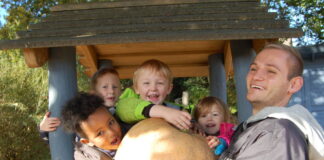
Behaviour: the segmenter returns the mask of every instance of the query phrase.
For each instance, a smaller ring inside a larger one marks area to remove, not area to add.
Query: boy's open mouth
[[[153,94],[146,96],[148,97],[150,101],[157,101],[159,99],[159,95],[157,94]]]
[[[115,97],[108,97],[105,99],[112,101],[114,101]]]

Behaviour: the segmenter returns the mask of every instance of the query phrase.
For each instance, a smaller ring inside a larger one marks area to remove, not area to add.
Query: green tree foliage
[[[234,81],[234,78],[233,77],[229,77],[227,81],[227,104],[231,113],[236,116],[237,114],[237,104],[236,93],[236,89]]]
[[[49,150],[40,140],[37,127],[36,127],[40,120],[42,118],[48,107],[48,71],[46,65],[42,67],[33,69],[27,67],[24,61],[24,58],[20,50],[0,50],[0,66],[1,70],[0,75],[0,123],[1,127],[0,148],[0,159],[8,160],[11,159],[24,159],[28,160],[39,159],[49,159]],[[5,0],[1,2],[8,12],[8,16],[6,18],[6,24],[0,28],[0,39],[12,39],[17,38],[15,32],[28,29],[28,24],[38,22],[40,17],[46,16],[49,10],[48,8],[58,3],[54,1],[32,0],[27,1],[15,0]],[[82,66],[78,64],[77,73],[79,90],[88,90],[89,86],[89,79],[84,75]],[[14,105],[6,105],[9,104],[19,104],[18,106]]]
[[[190,97],[189,103],[194,105],[198,103],[198,101],[204,97],[208,96],[209,94],[209,85],[208,78],[206,77],[191,77],[193,78],[189,78],[182,84],[186,87]]]
[[[199,100],[209,95],[209,79],[206,77],[192,77],[190,78],[175,78],[173,84],[174,85],[172,93],[168,97],[170,101],[174,101],[177,103],[182,103],[178,101],[176,100],[182,98],[182,92],[186,90],[189,94],[189,104],[193,106],[197,104]],[[237,111],[236,94],[236,90],[234,81],[233,77],[229,77],[227,81],[227,103],[230,110],[232,114],[236,115]]]
[[[292,27],[301,27],[304,33],[304,36],[300,38],[295,42],[297,42],[296,46],[301,46],[313,44],[319,44],[324,42],[324,0],[284,0],[286,1],[280,0],[260,0],[265,4],[270,8],[270,10],[278,12],[278,18],[285,19],[289,20]]]
[[[12,50],[10,51],[0,51],[0,66],[1,70],[0,75],[0,102],[2,101],[8,103],[19,103],[28,106],[30,113],[34,113],[45,112],[40,108],[45,108],[47,105],[47,86],[48,82],[47,72],[46,68],[31,69],[26,66],[24,60],[20,55],[19,50]]]
[[[43,157],[49,157],[49,153],[48,149],[44,150],[43,142],[41,143],[36,125],[40,120],[48,109],[48,72],[46,66],[39,68],[32,69],[27,67],[23,59],[19,50],[13,50],[9,51],[0,51],[0,66],[1,70],[0,75],[0,129],[1,134],[0,141],[0,159],[24,159],[28,160],[39,159],[46,159]],[[78,64],[78,80],[79,90],[88,90],[89,86],[89,80],[83,73],[83,68]],[[2,104],[19,104],[19,107],[10,107]],[[25,126],[19,126],[20,124]]]

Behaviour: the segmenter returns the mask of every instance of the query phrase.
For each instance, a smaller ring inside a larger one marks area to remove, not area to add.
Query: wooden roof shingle
[[[260,5],[259,0],[127,0],[120,0],[115,2],[105,2],[74,4],[66,4],[53,7],[49,15],[36,24],[31,24],[29,30],[18,32],[18,39],[14,40],[4,40],[0,41],[0,49],[27,48],[48,48],[53,47],[76,46],[80,55],[86,54],[83,46],[88,46],[88,52],[91,50],[97,59],[108,59],[112,60],[114,66],[120,69],[124,67],[134,66],[143,61],[130,63],[128,59],[128,66],[123,66],[118,63],[119,56],[142,56],[144,62],[147,58],[160,58],[166,55],[172,56],[187,53],[194,55],[194,50],[200,53],[205,59],[190,65],[206,65],[208,55],[215,53],[224,53],[225,42],[229,40],[239,40],[244,39],[259,40],[298,37],[303,34],[300,29],[289,28],[288,22],[284,20],[278,20],[275,13],[268,13],[267,7]],[[192,43],[204,46],[216,45],[214,47],[194,49],[194,46],[187,46]],[[182,65],[184,64],[170,63],[172,58],[167,58],[166,63],[170,65]],[[96,64],[92,62],[85,62],[88,60],[81,60],[86,67],[91,68],[87,63]],[[92,65],[90,76],[95,70],[96,65]],[[160,46],[170,46],[171,49],[165,48]],[[177,45],[187,45],[182,48]],[[150,49],[151,45],[157,47]],[[143,48],[136,48],[141,45]],[[207,71],[201,75],[206,75]],[[116,57],[116,63],[113,62]]]
[[[18,32],[19,40],[11,41],[2,41],[0,44],[0,49],[21,48],[38,48],[64,46],[89,45],[112,43],[124,43],[158,41],[208,40],[226,40],[280,38],[300,36],[302,34],[300,30],[289,28],[288,22],[281,20],[275,20],[275,13],[268,13],[266,7],[260,6],[259,0],[140,0],[130,1],[104,2],[93,3],[75,4],[62,5],[51,8],[51,13],[39,23],[31,25],[29,30]]]

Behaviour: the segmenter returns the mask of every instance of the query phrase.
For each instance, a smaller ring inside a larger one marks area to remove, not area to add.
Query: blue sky
[[[3,23],[4,25],[5,21],[4,16],[7,15],[6,10],[0,7],[0,21],[2,25]],[[2,2],[0,2],[0,6],[2,5]]]

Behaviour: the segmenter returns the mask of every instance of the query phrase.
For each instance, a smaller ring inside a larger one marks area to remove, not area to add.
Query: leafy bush
[[[189,104],[193,104],[196,105],[200,99],[201,99],[209,95],[209,85],[208,78],[206,77],[193,77],[189,78],[182,84],[186,87],[189,94],[190,100],[189,99]]]
[[[8,51],[0,51],[0,66],[1,70],[0,75],[0,102],[13,103],[19,103],[24,105],[28,107],[28,112],[35,116],[35,118],[37,114],[44,114],[47,108],[48,94],[48,74],[46,66],[41,68],[33,69],[27,67],[25,63],[22,55],[19,50],[12,50]]]
[[[50,152],[39,140],[38,130],[35,125],[40,122],[40,120],[48,109],[48,73],[47,66],[33,69],[27,67],[20,51],[18,50],[12,50],[8,51],[0,51],[0,66],[1,70],[0,75],[0,106],[1,104],[0,112],[1,122],[0,153],[0,160],[21,159],[45,159],[49,156]],[[84,68],[80,65],[78,65],[77,72],[79,90],[87,91],[89,87],[89,79],[83,72]],[[7,104],[21,104],[17,106],[11,105],[7,106]],[[6,108],[2,106],[5,104]],[[39,150],[40,148],[44,150]]]
[[[5,160],[14,160],[18,159],[31,160],[42,160],[50,158],[49,153],[49,149],[39,136],[36,123],[35,122],[28,112],[28,108],[21,104],[0,104],[0,139],[0,159]]]

